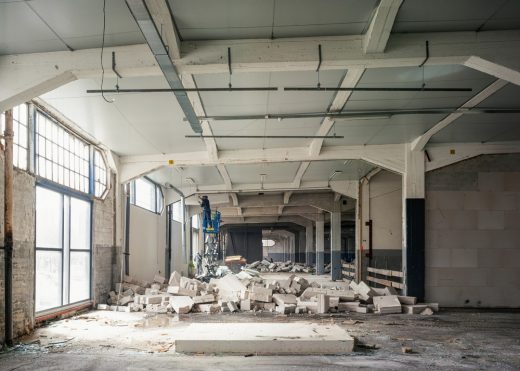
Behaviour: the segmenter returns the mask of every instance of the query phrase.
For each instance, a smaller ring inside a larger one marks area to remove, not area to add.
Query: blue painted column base
[[[316,253],[316,274],[319,275],[320,275],[324,274],[324,252],[322,251],[320,251]]]
[[[341,251],[331,251],[331,279],[334,280],[342,280],[342,276],[341,255]]]

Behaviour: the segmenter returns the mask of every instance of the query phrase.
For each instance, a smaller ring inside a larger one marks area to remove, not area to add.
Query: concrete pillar
[[[425,292],[425,174],[424,151],[412,151],[410,145],[406,145],[405,162],[405,173],[403,176],[403,252],[402,256],[403,260],[402,264],[404,276],[403,281],[405,294],[417,297],[418,301],[423,301]]]
[[[311,265],[314,263],[313,254],[313,226],[310,222],[306,227],[305,246],[305,261],[306,265]]]
[[[303,260],[305,260],[305,255],[307,242],[306,241],[307,237],[306,235],[306,231],[302,230],[299,233],[299,240],[298,247],[296,250],[295,262],[302,262],[302,254],[303,256]]]
[[[319,275],[323,274],[324,268],[324,221],[322,220],[316,222],[316,274]]]
[[[366,280],[367,272],[367,268],[370,264],[369,257],[368,255],[371,241],[370,240],[370,229],[369,225],[370,219],[370,186],[368,177],[366,177],[360,181],[359,199],[360,197],[360,221],[361,241],[359,259],[359,280]]]
[[[331,280],[342,280],[341,251],[341,211],[336,211],[331,213],[330,230],[330,239],[331,247],[330,245],[331,255]]]

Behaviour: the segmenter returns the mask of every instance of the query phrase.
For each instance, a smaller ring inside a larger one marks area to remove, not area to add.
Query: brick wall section
[[[27,173],[15,170],[14,177],[14,224],[13,237],[14,241],[13,262],[13,335],[18,336],[28,333],[34,328],[34,254],[35,236],[34,232],[35,218],[35,178]],[[4,336],[4,253],[3,250],[0,254],[0,304],[0,342],[3,342]],[[2,153],[0,157],[0,204],[1,208],[0,213],[1,224],[0,243],[3,247],[4,241],[3,223],[4,219],[4,158]]]
[[[438,302],[445,306],[498,307],[520,307],[520,153],[506,155],[486,155],[471,159],[427,173],[426,178],[426,292],[428,300]]]
[[[115,275],[113,271],[117,271],[117,250],[114,244],[115,238],[114,233],[115,205],[115,194],[114,190],[115,184],[115,178],[112,187],[105,200],[94,200],[93,205],[93,296],[95,303],[105,303],[109,293],[114,287],[115,282],[114,279]]]
[[[15,169],[14,188],[14,243],[13,266],[13,336],[20,336],[32,331],[34,324],[35,243],[35,177],[29,174]],[[95,302],[104,302],[108,293],[113,287],[117,269],[117,250],[114,246],[114,190],[112,189],[105,200],[95,200],[93,204],[93,295]],[[0,247],[4,245],[4,155],[0,150]],[[4,252],[0,249],[0,345],[4,340]]]

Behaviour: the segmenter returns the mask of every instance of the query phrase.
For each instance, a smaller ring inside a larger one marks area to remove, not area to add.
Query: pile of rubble
[[[271,262],[265,259],[263,260],[254,262],[245,266],[246,269],[253,269],[260,273],[275,272],[280,272],[303,273],[314,273],[315,269],[313,267],[307,266],[301,263],[294,263],[290,261],[282,262]],[[329,265],[329,273],[330,271],[330,263]]]
[[[98,304],[99,309],[129,312],[140,311],[159,313],[174,312],[180,314],[195,312],[209,313],[247,311],[267,311],[288,314],[349,312],[390,314],[391,313],[401,313],[429,315],[438,310],[438,304],[434,303],[417,304],[416,297],[398,295],[396,291],[390,288],[380,289],[371,288],[363,282],[357,284],[353,281],[325,282],[320,285],[293,274],[286,279],[276,280],[262,279],[253,269],[246,269],[237,274],[228,274],[221,278],[211,279],[209,283],[182,277],[175,271],[167,283],[164,277],[156,275],[152,284],[126,277],[123,283],[116,284],[116,291],[112,291],[106,304]]]

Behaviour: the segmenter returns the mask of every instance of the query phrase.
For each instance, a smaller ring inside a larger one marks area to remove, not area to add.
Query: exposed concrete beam
[[[292,196],[293,192],[291,191],[286,191],[285,193],[284,191],[283,198],[283,203],[285,204],[289,204],[291,196]]]
[[[357,199],[358,195],[358,181],[356,180],[334,181],[334,180],[329,182],[330,186],[333,191],[354,199]]]
[[[298,216],[258,216],[254,217],[226,217],[222,219],[221,225],[234,224],[263,224],[286,223],[293,223],[305,227],[308,225],[312,225],[312,221],[302,217]]]
[[[40,53],[0,56],[0,112],[6,109],[25,102],[65,84],[80,78],[97,78],[101,75],[100,60],[100,49],[88,49],[71,52],[67,51],[60,52]],[[105,48],[105,55],[111,55],[112,50],[116,53],[118,70],[124,77],[143,76],[158,76],[162,73],[147,45],[142,44],[132,46],[110,47]],[[109,77],[115,76],[111,70],[111,58],[104,58],[105,76]]]
[[[341,87],[355,87],[361,78],[364,72],[364,68],[350,68],[347,72],[341,84]],[[329,112],[340,112],[343,108],[351,95],[352,91],[338,91],[328,111]],[[315,135],[318,136],[326,136],[334,124],[335,121],[329,117],[325,117],[322,121],[320,126]],[[315,155],[319,154],[322,148],[324,139],[322,138],[316,138],[311,141],[309,149],[310,155]]]
[[[322,213],[322,211],[314,207],[310,206],[290,206],[284,207],[283,213],[279,214],[279,206],[266,206],[264,207],[251,207],[247,208],[235,207],[219,207],[222,217],[231,216],[236,216],[238,215],[246,217],[257,216],[277,216],[281,215],[292,216],[302,216],[307,215],[314,216],[318,214]]]
[[[220,174],[223,180],[225,185],[228,189],[232,189],[232,184],[231,179],[227,170],[224,164],[218,164],[217,167]]]
[[[487,55],[488,60],[477,56],[472,56],[467,59],[463,64],[466,66],[487,74],[491,75],[516,85],[520,85],[520,69],[517,63],[510,66],[503,65],[504,62],[500,61],[500,57],[496,58],[495,59],[491,53]],[[508,51],[512,54],[516,52],[513,51]]]
[[[310,163],[309,161],[302,161],[297,171],[292,183],[294,188],[298,188],[301,184],[302,179]]]
[[[212,159],[207,151],[149,155],[121,156],[121,181],[124,182],[146,174],[163,166],[168,165],[170,160],[174,160],[174,166],[193,166],[227,164],[255,164],[259,163],[331,160],[361,159],[392,171],[400,173],[404,172],[404,144],[393,144],[387,145],[343,146],[324,147],[319,154],[310,156],[307,147],[278,148],[242,150],[219,150],[218,159]],[[293,182],[286,190],[296,189]]]
[[[231,201],[232,199],[232,202],[233,206],[237,207],[239,206],[239,202],[238,197],[236,193],[231,193],[229,194]]]
[[[412,151],[422,151],[431,138],[433,136],[462,116],[466,112],[479,104],[483,101],[509,83],[504,80],[498,79],[485,88],[457,109],[457,112],[452,113],[444,118],[422,135],[414,140],[412,143]]]
[[[497,154],[520,153],[520,144],[519,140],[514,142],[480,143],[462,143],[440,144],[430,144],[427,148],[431,161],[425,163],[425,171],[430,171],[459,162],[474,157],[485,154]]]
[[[367,32],[364,36],[363,43],[364,53],[380,53],[384,52],[398,11],[402,3],[402,0],[381,0],[371,21],[371,23]]]
[[[471,57],[477,57],[519,72],[518,52],[520,47],[520,30],[505,31],[461,32],[390,34],[385,53],[365,54],[363,46],[364,35],[276,39],[197,41],[182,42],[183,59],[175,62],[178,70],[183,73],[228,73],[227,58],[227,48],[231,47],[233,51],[233,72],[246,72],[294,71],[299,70],[315,71],[318,62],[317,47],[321,44],[324,51],[320,70],[335,69],[401,67],[421,65],[425,58],[425,42],[429,40],[430,50],[428,65],[442,65],[470,63],[479,70],[487,67],[475,61],[467,61]]]
[[[167,46],[169,55],[173,59],[178,59],[181,57],[180,48],[180,41],[175,27],[174,27],[172,15],[166,1],[162,0],[145,0],[145,2],[153,19],[153,20],[160,32],[163,43]]]

